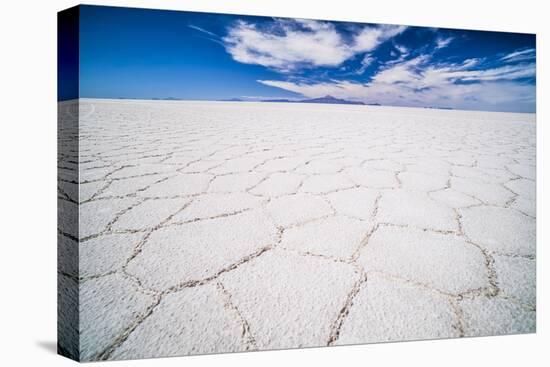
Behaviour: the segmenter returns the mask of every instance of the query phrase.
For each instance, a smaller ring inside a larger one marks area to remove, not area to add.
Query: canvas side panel
[[[79,253],[78,249],[79,227],[78,207],[79,203],[79,144],[78,140],[79,122],[79,105],[78,101],[79,81],[79,8],[75,7],[58,13],[58,150],[58,282],[58,353],[72,359],[79,360]]]

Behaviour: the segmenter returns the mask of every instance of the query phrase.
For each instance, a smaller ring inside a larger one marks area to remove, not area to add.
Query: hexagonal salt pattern
[[[82,360],[90,360],[101,359],[104,353],[108,353],[112,347],[117,343],[119,336],[124,334],[128,329],[132,327],[149,313],[150,309],[156,302],[154,295],[141,292],[134,282],[119,274],[111,274],[106,276],[89,280],[80,285],[80,347]]]
[[[362,250],[358,260],[367,272],[379,272],[415,283],[422,284],[440,291],[451,294],[458,294],[485,287],[489,287],[489,276],[485,263],[485,258],[482,252],[476,247],[466,242],[462,237],[451,234],[443,234],[411,228],[388,226],[381,226],[371,236],[367,244]]]
[[[83,360],[119,359],[190,354],[528,332],[535,331],[535,123],[532,115],[357,106],[252,103],[80,100],[90,113],[80,116],[80,196],[61,175],[59,195],[71,210],[80,201],[80,233],[60,232],[68,247],[79,242],[80,274],[67,265],[60,276],[68,282],[80,281],[81,313],[80,343]]]
[[[466,235],[473,241],[487,249],[499,253],[532,256],[535,252],[535,219],[529,216],[513,210],[506,208],[487,206],[480,206],[460,210],[462,217],[463,228]]]
[[[446,297],[430,290],[420,288],[403,281],[389,279],[380,275],[372,274],[355,298],[349,313],[342,326],[337,344],[343,345],[350,344],[427,339],[451,337],[460,335],[456,326],[459,322],[452,304]]]
[[[180,292],[168,294],[160,301],[153,314],[142,322],[136,328],[112,355],[114,359],[137,358],[146,358],[177,355],[214,353],[222,349],[228,352],[242,351],[247,350],[246,344],[248,340],[239,315],[221,289],[214,284],[209,284],[203,286],[184,289]],[[159,330],[163,331],[158,335]]]
[[[237,269],[222,276],[221,281],[229,292],[233,295],[233,301],[247,321],[259,349],[308,347],[326,344],[331,332],[331,322],[338,317],[339,313],[346,302],[348,292],[361,277],[351,265],[319,257],[298,255],[290,252],[275,250],[243,265]],[[243,287],[244,282],[247,286]]]
[[[277,230],[264,214],[260,212],[249,211],[245,213],[162,228],[152,233],[137,255],[128,264],[127,271],[140,279],[143,284],[160,291],[179,285],[211,278],[249,257],[257,255],[277,242]]]
[[[459,302],[459,306],[462,310],[464,321],[464,336],[484,336],[510,334],[531,333],[536,331],[536,311],[525,307],[512,300],[501,297],[495,297],[489,298],[483,297],[467,298]]]

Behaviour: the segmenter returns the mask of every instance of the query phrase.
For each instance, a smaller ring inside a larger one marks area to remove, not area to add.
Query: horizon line
[[[116,97],[112,98],[102,97],[76,97],[78,98],[66,99],[58,99],[57,103],[76,101],[85,99],[94,100],[94,99],[101,100],[121,101],[122,100],[147,101],[156,102],[209,102],[242,103],[249,103],[296,104],[334,105],[364,107],[383,107],[404,108],[428,110],[453,111],[478,112],[499,113],[527,114],[536,115],[536,108],[534,112],[511,111],[507,111],[475,109],[465,109],[449,107],[425,106],[409,106],[382,104],[371,104],[362,102],[362,104],[329,103],[307,102],[289,100],[288,102],[284,101],[254,100],[241,100],[219,99],[188,99],[172,97],[156,97],[146,98],[124,97]],[[279,99],[289,99],[283,97]],[[278,99],[276,97],[272,99]]]

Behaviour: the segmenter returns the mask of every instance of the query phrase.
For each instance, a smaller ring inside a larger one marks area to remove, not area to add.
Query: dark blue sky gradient
[[[256,83],[256,79],[275,78],[277,74],[260,66],[242,64],[234,61],[221,45],[205,38],[203,34],[189,27],[190,24],[202,24],[218,32],[223,32],[224,26],[237,18],[232,16],[200,13],[104,7],[83,7],[81,18],[81,97],[115,98],[119,97],[148,99],[155,98],[175,97],[185,99],[218,99],[257,94],[279,96],[284,94],[273,88]]]

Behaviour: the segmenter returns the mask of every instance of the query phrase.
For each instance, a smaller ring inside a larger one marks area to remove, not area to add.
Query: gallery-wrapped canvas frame
[[[536,58],[535,35],[375,24],[81,5],[58,13],[58,354],[80,361],[112,360],[524,333],[536,332]]]

